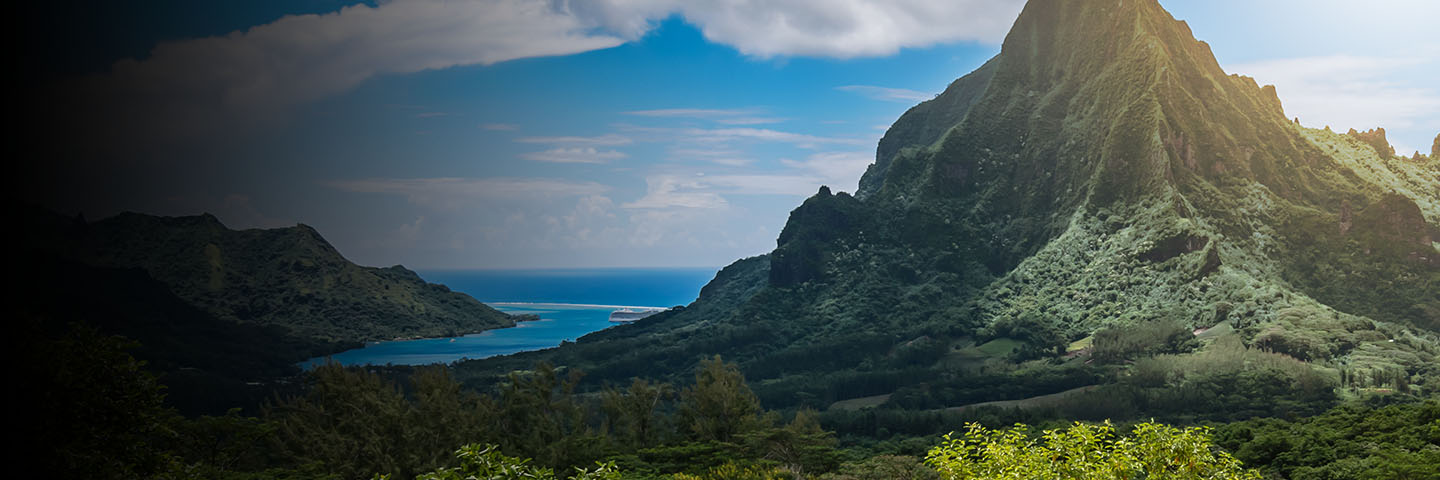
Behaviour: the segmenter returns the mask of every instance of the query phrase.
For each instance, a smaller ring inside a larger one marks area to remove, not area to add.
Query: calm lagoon
[[[663,308],[690,303],[718,269],[712,268],[689,268],[685,269],[612,269],[437,271],[420,273],[428,282],[445,284],[453,290],[466,293],[505,313],[538,315],[541,320],[519,323],[516,327],[492,330],[460,337],[379,342],[328,357],[344,365],[419,365],[489,357],[558,346],[563,341],[572,341],[586,334],[616,325],[608,320],[610,313],[621,306],[658,307]],[[301,363],[307,368],[323,363],[326,358],[317,358]]]

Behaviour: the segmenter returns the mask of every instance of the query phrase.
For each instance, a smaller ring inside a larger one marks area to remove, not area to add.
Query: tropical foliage
[[[1032,439],[1024,424],[1005,430],[991,430],[976,424],[969,424],[962,436],[947,435],[943,443],[929,452],[925,463],[936,468],[943,478],[956,480],[975,479],[1025,479],[1046,478],[1088,480],[1119,480],[1142,479],[1164,480],[1215,479],[1236,480],[1261,478],[1257,472],[1244,469],[1238,460],[1210,445],[1208,431],[1202,428],[1183,429],[1152,423],[1137,424],[1129,436],[1120,437],[1109,424],[1091,425],[1078,423],[1067,429],[1045,430],[1038,439]]]
[[[495,445],[468,445],[455,452],[460,464],[455,467],[441,468],[435,471],[417,476],[415,480],[461,480],[476,479],[499,480],[554,480],[561,478],[548,468],[531,466],[529,460],[504,456]],[[568,480],[618,480],[622,478],[612,464],[602,464],[593,469],[576,469],[575,473],[564,478]],[[380,477],[388,479],[388,475]]]

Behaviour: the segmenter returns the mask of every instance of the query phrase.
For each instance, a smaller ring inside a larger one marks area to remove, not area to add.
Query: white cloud
[[[622,159],[629,156],[624,153],[613,150],[599,150],[585,146],[584,148],[558,148],[537,152],[522,154],[523,158],[534,161],[553,163],[577,163],[600,164],[607,163],[612,160]]]
[[[519,131],[519,126],[515,124],[499,123],[484,123],[479,125],[480,129],[492,131]]]
[[[759,116],[760,109],[708,109],[686,108],[673,108],[671,109],[662,109],[642,110],[622,112],[627,115],[666,118],[690,118],[707,119],[723,125],[754,125],[778,123],[786,120],[782,118]]]
[[[588,146],[592,147],[601,146],[614,146],[627,145],[633,142],[631,139],[623,136],[612,134],[588,137],[582,136],[556,136],[534,137],[522,137],[515,140],[516,142],[579,146]]]
[[[730,203],[725,199],[725,195],[775,195],[806,196],[815,193],[823,180],[816,176],[803,173],[788,173],[772,174],[743,174],[688,176],[673,174],[661,174],[646,176],[647,193],[637,201],[624,204],[623,208],[683,208],[716,209],[728,207]]]
[[[611,188],[594,182],[579,182],[564,180],[536,178],[467,178],[445,177],[441,178],[389,178],[326,181],[324,185],[338,190],[357,193],[403,195],[412,204],[431,206],[444,209],[454,209],[477,205],[481,202],[514,201],[523,202],[527,200],[595,195],[605,193]]]
[[[748,158],[728,157],[714,157],[707,160],[711,162],[720,165],[735,167],[740,167],[752,164],[754,161]]]
[[[934,94],[914,90],[864,85],[848,85],[836,87],[837,90],[854,93],[876,100],[910,103],[933,99]]]
[[[588,195],[578,199],[575,209],[564,217],[566,224],[572,227],[581,225],[583,221],[604,218],[613,218],[616,216],[611,211],[614,205],[613,201],[609,198],[601,195]]]
[[[645,252],[660,247],[667,247],[698,252],[709,250],[728,240],[729,234],[723,226],[715,225],[713,211],[674,209],[659,210],[651,209],[630,212],[627,242],[631,245],[644,248]]]
[[[596,136],[562,136],[522,137],[514,140],[520,143],[549,144],[558,146],[550,150],[521,154],[522,158],[534,161],[553,163],[577,163],[600,164],[629,157],[625,153],[614,150],[601,150],[594,147],[627,145],[633,142],[630,138],[613,134]]]
[[[863,143],[863,140],[847,138],[823,137],[767,129],[747,128],[724,128],[708,130],[693,129],[686,132],[698,137],[708,137],[718,139],[748,139],[777,142],[792,143],[813,148],[814,145],[835,143],[842,144],[856,144]]]
[[[1440,71],[1440,57],[1429,55],[1410,58],[1400,57],[1372,57],[1338,55],[1334,56],[1295,58],[1226,65],[1227,70],[1254,77],[1260,84],[1274,84],[1288,116],[1300,118],[1302,124],[1314,127],[1328,125],[1341,131],[1353,128],[1361,130],[1381,126],[1391,131],[1392,142],[1407,146],[1412,144],[1427,145],[1434,134],[1432,130],[1440,123],[1440,88],[1433,80]],[[1415,130],[1427,138],[1396,138],[1395,131],[1406,129]]]
[[[696,128],[643,127],[631,125],[619,125],[618,128],[629,133],[647,136],[646,141],[672,141],[705,144],[714,144],[735,141],[750,141],[787,143],[803,148],[818,148],[822,145],[863,145],[874,141],[869,139],[838,137],[825,137],[768,129],[741,127],[708,129]]]
[[[397,227],[385,237],[377,239],[379,244],[389,247],[408,248],[412,248],[422,236],[425,230],[426,216],[419,216],[413,222],[401,225]]]
[[[708,149],[686,148],[674,148],[669,150],[669,155],[672,159],[683,160],[699,159],[704,161],[721,165],[736,167],[745,166],[754,163],[753,159],[747,158],[745,153],[732,149]]]
[[[153,120],[162,135],[212,122],[216,113],[233,116],[232,120],[263,121],[293,105],[329,97],[346,91],[377,75],[400,74],[465,65],[486,65],[520,58],[571,54],[616,46],[623,42],[619,37],[595,31],[586,21],[539,0],[392,0],[374,6],[356,5],[323,15],[295,15],[226,35],[159,44],[146,59],[117,61],[110,73],[94,80],[92,86],[102,100],[118,102],[113,112],[127,118]]]
[[[785,121],[787,119],[770,117],[739,117],[735,118],[727,118],[715,120],[719,123],[726,125],[754,125],[780,123]]]
[[[85,81],[75,101],[76,117],[138,130],[114,133],[115,138],[178,139],[220,134],[233,135],[237,128],[275,124],[293,107],[342,94],[377,76],[472,65],[487,65],[520,58],[565,55],[612,47],[640,38],[662,20],[676,14],[697,26],[710,41],[734,47],[753,57],[810,56],[845,58],[893,54],[901,48],[962,41],[999,42],[1022,7],[1021,0],[800,0],[768,2],[745,0],[553,0],[390,0],[375,5],[352,5],[333,13],[294,15],[226,35],[161,43],[144,58],[118,61],[108,73]],[[728,110],[678,109],[630,112],[637,115],[740,115]],[[778,119],[754,117],[729,119],[736,124],[772,123]]]
[[[660,109],[629,111],[623,113],[629,115],[652,117],[674,117],[703,118],[726,117],[756,114],[756,110],[746,109],[707,109],[685,108],[673,108],[671,109]]]
[[[893,54],[902,48],[966,41],[997,43],[1001,41],[1025,3],[1019,0],[803,0],[760,2],[749,0],[606,0],[571,3],[571,10],[579,15],[591,18],[615,34],[631,39],[639,38],[652,27],[655,21],[676,13],[700,28],[707,41],[733,46],[745,55],[763,58],[782,56],[811,56],[847,58]]]
[[[855,152],[830,152],[814,154],[802,161],[784,161],[787,165],[811,172],[823,181],[833,189],[839,191],[856,192],[859,178],[873,161],[875,155],[871,152],[857,151]]]
[[[805,196],[815,193],[819,185],[825,183],[823,179],[816,176],[804,173],[795,173],[769,174],[758,173],[754,174],[716,175],[706,177],[706,185],[722,193],[744,195],[782,195]]]
[[[725,195],[773,195],[808,196],[814,194],[822,184],[836,190],[854,192],[860,176],[872,160],[869,152],[827,152],[812,155],[804,160],[782,160],[788,171],[772,173],[752,173],[709,175],[702,174],[686,175],[665,173],[646,176],[647,190],[643,197],[621,207],[635,209],[682,208],[716,209],[728,207],[730,203],[725,199]]]
[[[624,204],[623,208],[642,209],[659,209],[677,207],[710,209],[727,207],[728,203],[718,193],[703,191],[710,186],[699,178],[688,178],[678,175],[653,175],[646,178],[647,188],[646,195],[636,201]]]

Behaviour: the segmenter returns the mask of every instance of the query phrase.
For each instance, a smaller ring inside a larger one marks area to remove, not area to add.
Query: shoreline
[[[499,305],[508,306],[549,306],[572,307],[597,308],[628,309],[634,309],[650,311],[665,311],[674,307],[636,306],[617,305],[587,304],[560,303],[550,302],[481,302],[487,305],[495,306]]]
[[[517,313],[507,312],[501,311],[513,317],[533,317],[533,319],[517,320],[514,325],[490,328],[477,331],[460,333],[453,336],[420,336],[368,341],[363,342],[357,347],[299,361],[295,365],[305,371],[324,364],[326,359],[336,355],[385,343],[453,339],[474,335],[478,335],[521,327],[525,323],[532,321],[544,320],[539,313]],[[633,309],[658,312],[670,310],[666,307],[628,306],[589,304],[573,304],[542,302],[497,302],[489,303],[481,302],[493,307],[503,306],[520,307],[577,307],[591,309]],[[474,360],[488,357],[468,358]],[[454,363],[453,362],[434,362],[436,363]]]
[[[430,336],[398,337],[386,340],[362,341],[362,347],[370,345],[396,341],[405,341],[456,338],[499,330],[519,327],[521,323],[544,320],[539,314],[527,313],[511,313],[501,311],[513,317],[520,317],[533,316],[535,319],[516,320],[514,325],[491,328],[449,336]],[[589,304],[578,304],[543,302],[497,302],[489,303],[481,302],[486,305],[523,306],[550,306],[596,308],[633,309],[661,312],[671,309],[671,307],[633,306]]]
[[[508,316],[514,318],[514,324],[507,326],[500,326],[450,335],[430,336],[398,337],[387,340],[383,340],[365,341],[361,342],[362,347],[388,342],[438,339],[457,338],[494,331],[519,327],[523,323],[544,320],[538,314],[526,313],[511,313],[501,311]],[[341,352],[335,352],[339,353],[355,349],[348,349]],[[484,304],[488,306],[492,304]]]

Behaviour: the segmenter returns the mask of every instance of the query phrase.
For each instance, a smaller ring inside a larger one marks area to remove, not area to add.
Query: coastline
[[[560,303],[548,302],[481,302],[487,305],[496,306],[510,306],[533,307],[554,306],[563,307],[601,308],[624,309],[633,309],[651,311],[665,311],[674,307],[638,306],[591,304]]]
[[[405,341],[434,339],[457,338],[492,331],[518,327],[522,323],[542,320],[538,314],[528,313],[511,313],[501,311],[505,314],[512,318],[514,322],[512,325],[495,327],[473,331],[458,333],[454,335],[422,336],[402,337],[398,337],[388,340],[379,340],[362,342],[362,345],[370,345],[393,341]]]
[[[426,336],[398,337],[391,339],[362,342],[362,345],[370,345],[393,341],[404,341],[455,338],[492,331],[519,327],[521,323],[543,320],[538,313],[514,313],[501,311],[515,319],[515,325],[497,327],[470,332],[465,332],[454,335]],[[660,312],[669,310],[674,307],[634,306],[594,304],[583,304],[544,302],[481,302],[488,306],[545,307],[549,306],[562,307],[627,309]]]
[[[552,314],[560,318],[573,314],[569,312],[592,311],[607,315],[614,310],[627,309],[658,313],[669,309],[664,307],[611,305],[593,304],[572,304],[548,302],[494,302],[485,304],[496,308],[515,319],[515,324],[511,326],[487,329],[471,332],[461,332],[451,336],[423,336],[366,342],[354,348],[332,353],[324,356],[307,359],[296,364],[301,368],[307,370],[324,363],[324,357],[333,357],[350,352],[395,342],[434,341],[467,342],[464,338],[479,335],[497,334],[511,338],[523,338],[526,334],[514,337],[507,333],[501,333],[521,327],[528,327],[528,323],[539,320],[546,320]],[[389,360],[399,361],[399,364],[423,364],[400,358],[410,354],[386,355],[387,359],[376,362],[363,362],[354,364],[376,364],[385,363]],[[592,330],[566,337],[571,341]],[[464,358],[476,359],[489,357],[472,355]],[[608,328],[614,323],[610,323],[596,329]],[[352,363],[336,359],[347,366]],[[436,347],[438,352],[447,347]],[[491,355],[504,355],[510,353],[496,353]],[[433,363],[449,363],[443,360]]]

